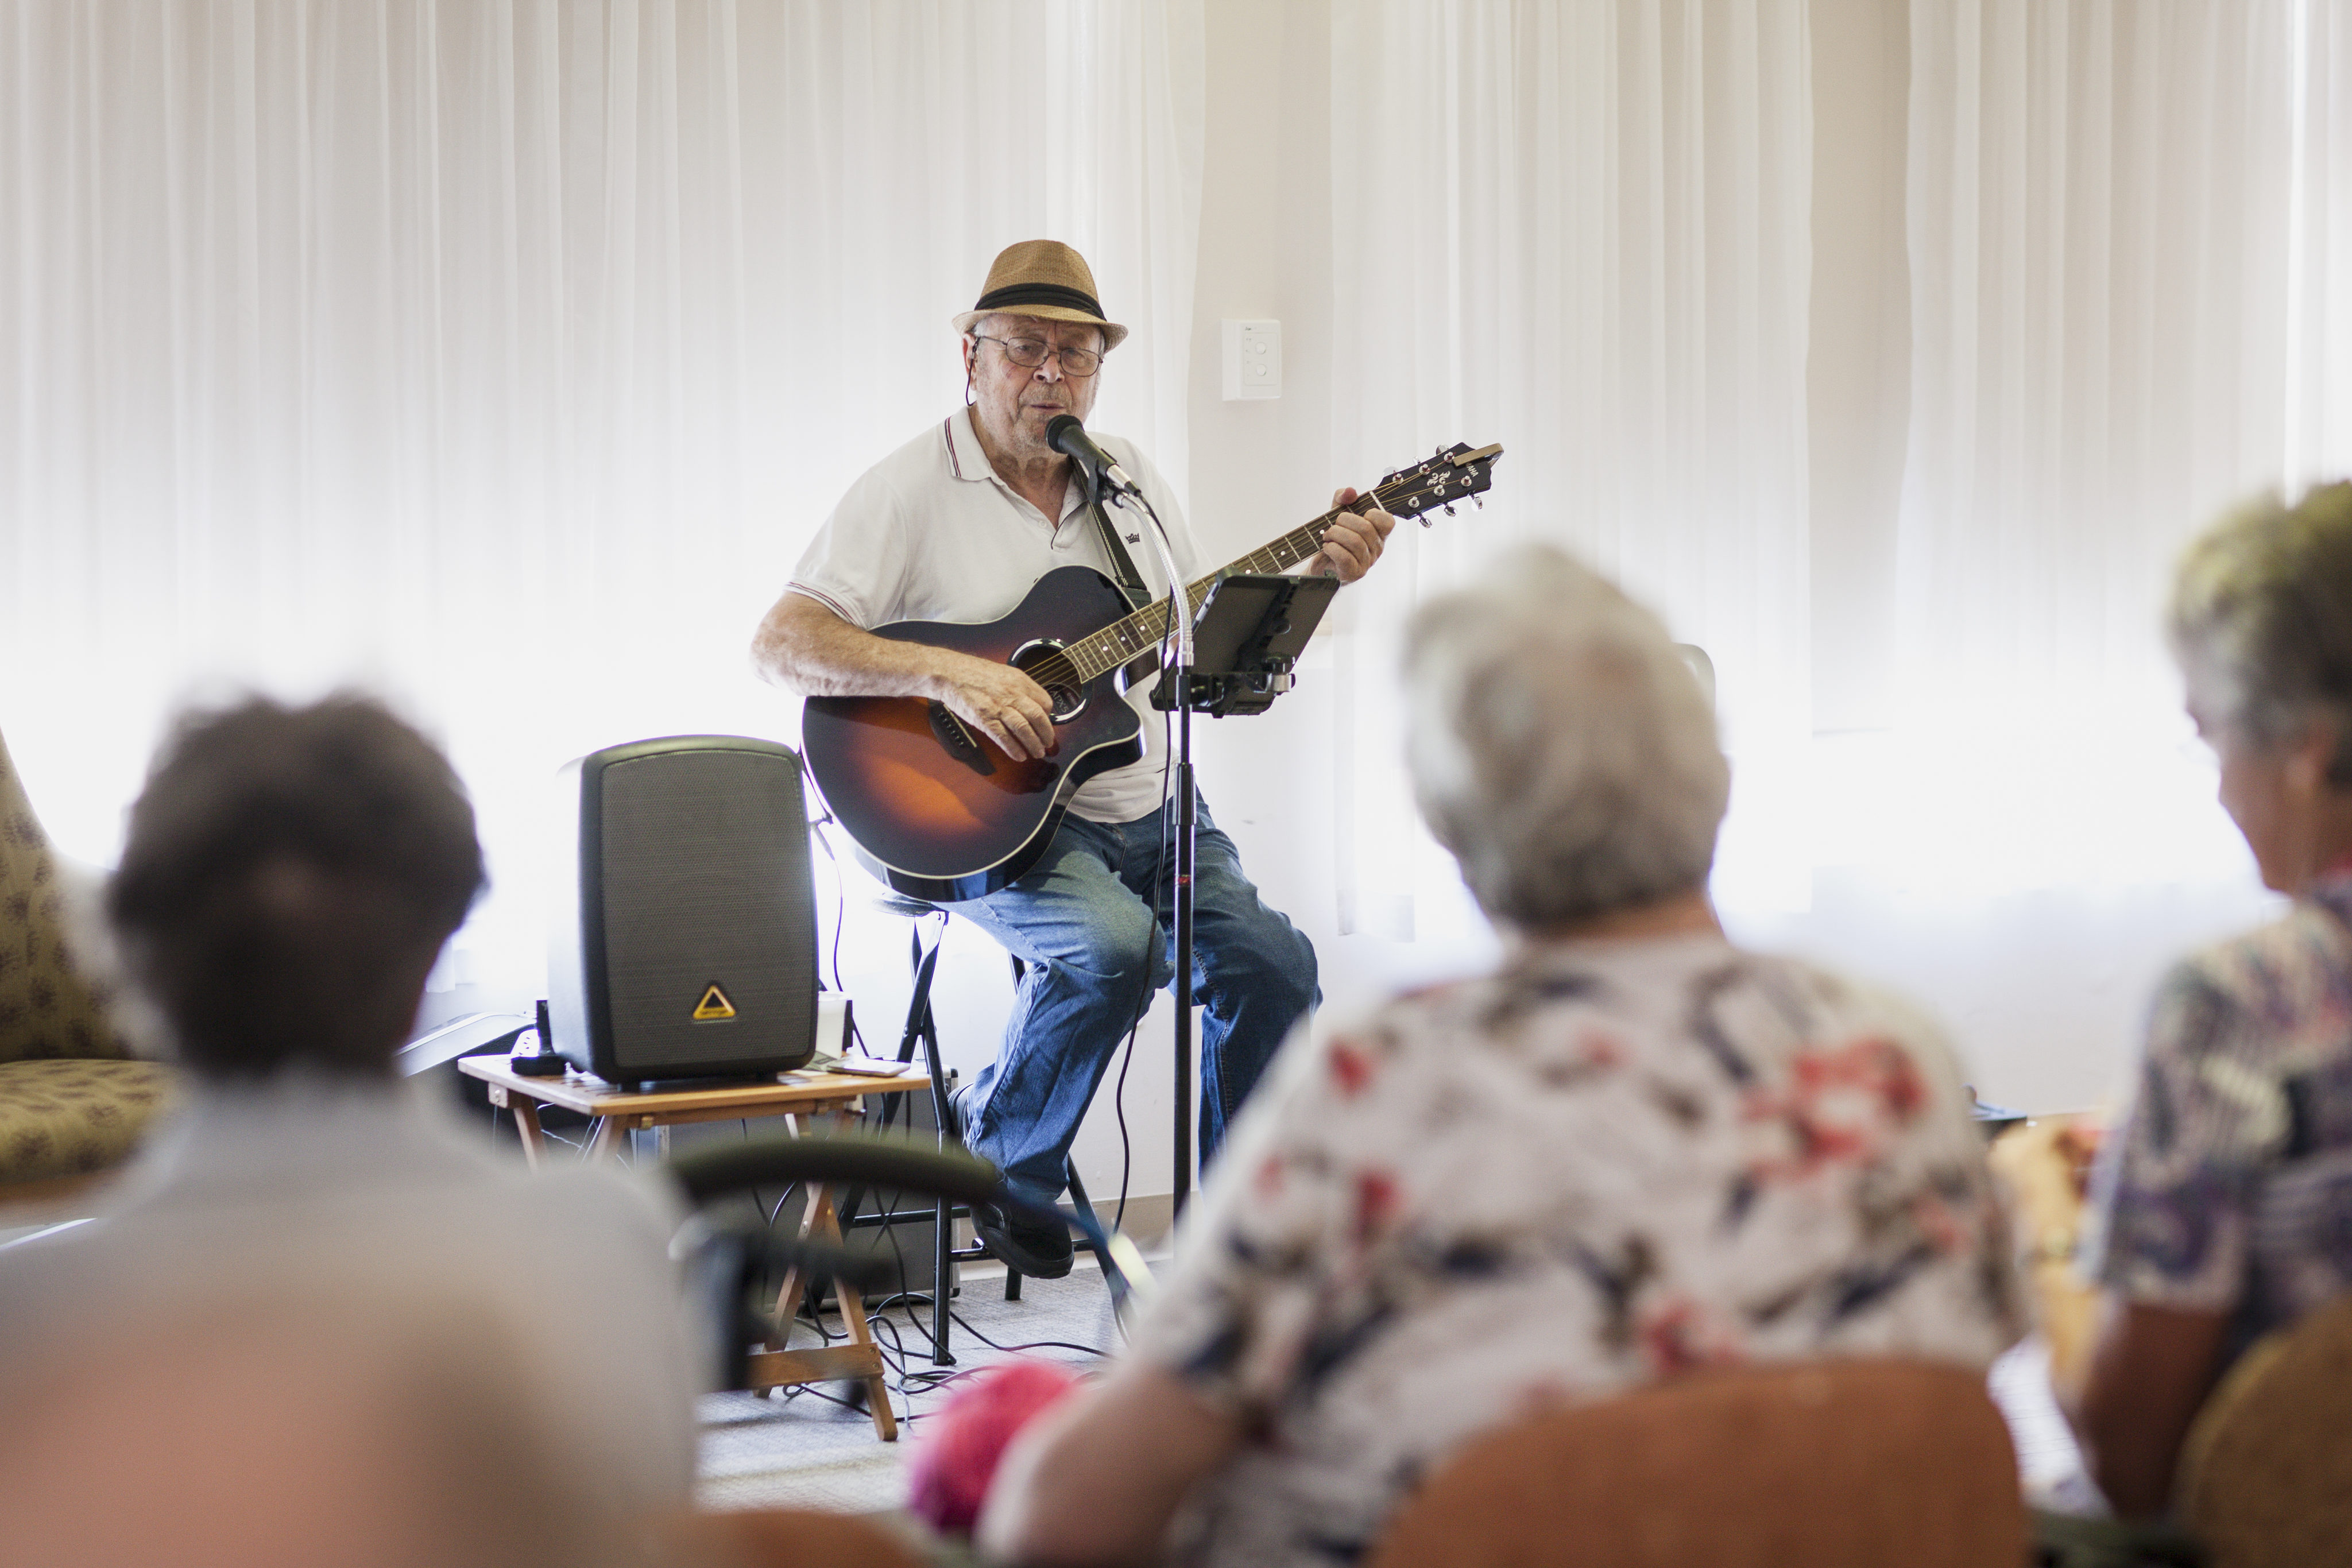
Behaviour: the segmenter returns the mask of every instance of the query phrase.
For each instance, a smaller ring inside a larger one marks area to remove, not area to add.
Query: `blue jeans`
[[[965,1143],[1004,1172],[1016,1197],[1049,1203],[1065,1189],[1066,1155],[1096,1090],[1148,996],[1174,977],[1172,859],[1159,877],[1157,909],[1148,905],[1163,847],[1162,812],[1132,821],[1110,825],[1066,816],[1037,866],[995,894],[949,906],[989,933],[1026,966],[997,1061],[980,1072],[963,1107]],[[1221,1143],[1230,1121],[1295,1022],[1320,999],[1314,948],[1286,917],[1265,906],[1243,872],[1234,845],[1201,805],[1196,841],[1194,998],[1200,1005],[1200,1149],[1204,1165]]]

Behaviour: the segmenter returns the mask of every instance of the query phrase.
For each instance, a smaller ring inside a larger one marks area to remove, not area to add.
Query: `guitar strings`
[[[1051,650],[1024,672],[1041,685],[1080,687],[1098,674],[1127,661],[1116,657],[1090,671],[1076,657],[1077,651],[1099,643],[1108,653],[1114,640],[1125,646],[1127,628],[1140,632],[1156,612],[1163,622],[1172,620],[1173,592],[1067,647]],[[1245,564],[1264,555],[1276,570],[1286,563],[1279,560],[1278,547],[1298,550],[1293,560],[1303,559],[1316,549],[1321,532],[1343,512],[1357,512],[1368,504],[1385,509],[1413,497],[1433,464],[1426,464],[1406,473],[1391,476],[1349,505],[1332,508],[1241,560]],[[1183,585],[1188,610],[1195,608],[1214,584],[1219,573]],[[973,745],[979,744],[961,719],[950,714],[949,722]],[[1088,654],[1088,664],[1100,655]]]
[[[1066,648],[1055,650],[1038,660],[1026,673],[1042,686],[1061,684],[1080,686],[1102,670],[1087,674],[1074,655],[1076,650],[1098,642],[1108,643],[1112,634],[1130,626],[1139,632],[1156,614],[1164,621],[1172,592]],[[1410,497],[1415,491],[1409,476],[1375,486],[1372,491],[1349,506],[1331,508],[1244,559],[1248,560],[1265,554],[1276,567],[1286,564],[1274,558],[1277,545],[1299,549],[1302,560],[1318,541],[1320,533],[1340,516],[1370,502],[1383,509]],[[1213,575],[1185,585],[1187,602],[1192,604],[1196,593],[1203,597],[1215,580]],[[1103,665],[1106,670],[1124,660]]]

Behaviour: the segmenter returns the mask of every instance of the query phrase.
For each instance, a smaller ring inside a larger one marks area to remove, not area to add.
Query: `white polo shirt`
[[[1082,564],[1117,580],[1075,474],[1064,494],[1059,519],[1051,521],[996,474],[984,454],[966,407],[906,444],[866,473],[850,487],[804,552],[788,585],[863,630],[905,620],[987,623],[1013,612],[1039,578],[1055,568]],[[1070,807],[1081,818],[1121,823],[1148,815],[1160,806],[1165,733],[1144,681],[1127,696],[1141,717],[1146,751],[1139,762],[1099,775],[1080,789]],[[1204,573],[1188,528],[1169,486],[1133,444],[1120,437],[1088,433],[1137,481],[1167,529],[1178,569],[1188,582]],[[1146,518],[1131,508],[1109,511],[1139,574],[1155,598],[1171,591]]]

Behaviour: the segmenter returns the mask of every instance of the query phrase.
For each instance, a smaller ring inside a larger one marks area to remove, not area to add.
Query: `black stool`
[[[961,1128],[950,1103],[931,999],[931,988],[944,933],[952,914],[945,907],[893,893],[874,901],[877,907],[911,921],[909,961],[913,985],[896,1061],[911,1062],[919,1043],[929,1081],[934,1113],[942,1146],[950,1140],[961,1147]],[[934,1238],[933,1364],[955,1364],[949,1348],[950,1262],[991,1258],[984,1246],[952,1249],[949,1233],[953,1218],[970,1218],[970,1207],[959,1205],[940,1214]],[[1066,1163],[1066,1177],[1074,1205],[1100,1224],[1073,1158]],[[1005,1279],[1005,1300],[1020,1301],[1022,1274],[1008,1263]],[[893,1124],[902,1095],[887,1098],[880,1125],[886,1130]],[[845,1228],[856,1222],[856,1208],[865,1195],[852,1193],[840,1222]],[[1085,1244],[1096,1252],[1108,1280],[1117,1267],[1090,1239]],[[1020,957],[1008,954],[1016,986],[1026,972]],[[903,1217],[894,1211],[871,1217],[866,1223],[886,1223]],[[925,941],[925,921],[935,915],[939,919]],[[903,1218],[919,1218],[918,1211],[908,1211]]]

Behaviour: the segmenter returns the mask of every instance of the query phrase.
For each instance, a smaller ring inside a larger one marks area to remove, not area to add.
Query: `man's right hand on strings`
[[[1008,756],[1016,759],[1044,758],[1055,748],[1055,739],[1049,696],[1039,685],[1013,666],[952,652],[940,651],[936,697],[974,731],[984,735]]]
[[[940,701],[968,727],[1014,759],[1045,758],[1056,745],[1049,696],[1031,677],[1007,664],[914,642],[878,637],[849,623],[813,598],[788,590],[764,619],[753,641],[753,667],[765,679],[807,695],[901,695]]]

